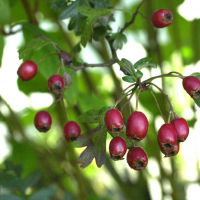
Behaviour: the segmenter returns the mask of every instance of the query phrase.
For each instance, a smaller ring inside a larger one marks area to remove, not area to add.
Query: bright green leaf
[[[26,43],[26,45],[22,47],[18,50],[19,55],[19,59],[28,60],[31,58],[32,54],[34,54],[34,52],[38,50],[42,47],[46,45],[51,43],[51,40],[46,38],[41,37],[37,37],[39,38],[36,38],[32,40],[28,43]]]
[[[127,40],[126,36],[122,33],[114,33],[110,38],[110,40],[114,40],[113,45],[113,47],[116,51],[118,49],[122,49],[123,45],[124,44],[128,41]]]
[[[121,78],[126,82],[133,83],[137,81],[138,80],[134,78],[136,77],[130,76],[125,76]]]
[[[143,74],[141,71],[137,70],[136,75],[137,78],[142,78]]]
[[[122,60],[118,62],[119,65],[121,70],[123,70],[123,71],[126,75],[130,75],[135,77],[135,71],[132,69],[133,67],[132,63],[128,60],[124,58],[122,59],[120,59]]]
[[[143,58],[138,61],[133,65],[135,69],[140,70],[143,68],[150,67],[157,68],[157,65],[153,62],[151,61],[152,59],[148,57],[144,58]]]

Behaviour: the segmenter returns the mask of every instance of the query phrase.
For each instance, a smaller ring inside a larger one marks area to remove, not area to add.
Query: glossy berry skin
[[[161,9],[156,11],[155,11],[152,16],[151,19],[153,26],[157,28],[163,28],[168,26],[172,24],[173,20],[173,15],[169,10],[165,9]]]
[[[131,168],[135,170],[142,170],[147,166],[148,162],[148,157],[144,149],[140,147],[133,147],[128,151],[127,158],[127,162],[130,167]]]
[[[60,94],[63,90],[65,86],[64,80],[61,76],[56,74],[57,75],[52,75],[48,80],[48,87],[53,93]]]
[[[177,144],[173,146],[174,147],[167,149],[169,148],[165,148],[161,146],[160,147],[161,152],[166,156],[164,157],[172,157],[178,154],[179,150],[179,143],[177,143]]]
[[[51,115],[46,111],[40,111],[35,115],[34,122],[35,126],[38,130],[40,132],[46,132],[51,128],[52,120]]]
[[[78,138],[79,137],[81,133],[81,129],[78,123],[74,121],[70,121],[66,123],[63,128],[63,131],[65,139],[69,142],[71,142]]]
[[[179,119],[174,119],[171,121],[171,125],[172,123],[174,127],[175,127],[177,135],[177,142],[184,142],[187,138],[189,134],[189,128],[188,124],[186,120],[182,118],[177,118]]]
[[[116,109],[111,109],[106,112],[104,120],[107,128],[111,133],[121,133],[124,126],[123,119],[122,115],[120,111]]]
[[[127,122],[126,130],[126,134],[129,139],[139,141],[143,139],[147,134],[148,130],[148,125],[149,127],[148,121],[146,117],[142,112],[136,111],[130,115]]]
[[[197,98],[200,97],[200,81],[197,77],[193,76],[188,76],[184,78],[182,83],[184,88],[189,95],[193,98]]]
[[[173,146],[177,144],[177,135],[175,127],[171,124],[167,123],[162,125],[158,132],[157,139],[159,146],[164,148],[169,149],[173,147]]]
[[[125,141],[122,137],[116,136],[118,137],[113,138],[110,143],[109,146],[109,152],[111,157],[114,161],[118,160],[122,160],[127,150],[127,146]]]
[[[27,61],[23,63],[22,63],[18,69],[17,73],[19,77],[22,81],[28,81],[35,77],[38,71],[38,68],[36,63],[32,61]]]

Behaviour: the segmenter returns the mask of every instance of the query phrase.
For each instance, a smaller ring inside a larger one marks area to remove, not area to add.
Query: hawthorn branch
[[[133,24],[138,13],[141,14],[139,11],[140,8],[145,1],[146,0],[143,0],[139,5],[136,10],[134,14],[133,12],[132,18],[128,23],[127,21],[122,29],[121,27],[120,33],[123,33],[127,27],[128,28],[131,24]],[[142,17],[144,17],[143,14]]]

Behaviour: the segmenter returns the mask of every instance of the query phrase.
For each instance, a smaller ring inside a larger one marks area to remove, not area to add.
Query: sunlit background
[[[29,108],[37,110],[51,105],[54,99],[49,93],[34,93],[29,97],[20,92],[17,85],[17,69],[22,61],[18,59],[18,47],[23,42],[22,33],[17,33],[17,34],[5,37],[6,43],[3,56],[2,65],[0,72],[0,94],[13,110],[21,114],[25,108]],[[199,179],[200,157],[200,150],[199,146],[200,142],[200,133],[199,135],[200,126],[199,119],[195,124],[193,128],[190,128],[190,133],[187,141],[181,144],[181,148],[176,161],[180,163],[178,173],[180,173],[182,180],[187,182],[187,200],[197,200],[200,196],[200,185],[196,183]],[[125,58],[129,60],[133,63],[147,55],[147,53],[143,45],[146,39],[145,32],[142,32],[138,35],[132,35],[132,33],[127,32],[128,43],[120,50],[117,53],[120,59]],[[174,81],[173,88],[169,87],[169,91],[170,98],[173,98],[172,102],[176,105],[175,109],[178,113],[182,113],[182,117],[189,121],[193,117],[194,113],[190,106],[193,102],[187,94],[182,90],[182,83],[180,79]],[[150,157],[146,172],[146,176],[148,176],[148,186],[151,191],[151,196],[153,200],[158,200],[162,199],[161,194],[161,187],[158,180],[161,176],[158,164],[156,160]],[[186,0],[177,10],[183,18],[190,21],[196,18],[200,18],[199,3],[197,0]],[[96,183],[96,187],[102,187],[99,193],[103,192],[104,185],[111,186],[115,183],[109,173],[108,174],[103,166],[101,169],[97,169],[93,175],[85,171],[86,175],[93,177]],[[0,154],[0,163],[2,163],[11,152],[11,147],[7,141],[8,131],[4,123],[0,122],[0,145],[1,149]],[[164,62],[164,72],[169,72],[174,70],[178,71],[183,69],[180,57],[180,52],[173,52],[171,58],[171,62]],[[82,49],[81,56],[85,62],[94,63],[102,62],[90,45],[87,45],[86,49]],[[185,75],[187,75],[200,70],[200,61],[195,64],[191,64],[185,67],[183,71],[179,71]],[[169,41],[168,28],[164,29],[160,29],[158,33],[158,38],[161,44]],[[105,74],[103,85],[102,87],[109,91],[115,87],[112,83],[111,77]],[[115,30],[118,25],[115,23],[121,23],[122,12],[115,12],[116,22],[111,24]],[[118,171],[121,171],[120,175],[123,180],[123,169],[128,167],[126,162],[121,162],[116,165]],[[27,131],[27,137],[44,139],[38,133],[34,136],[31,132],[36,133],[31,126]],[[162,163],[170,175],[171,171],[169,158],[163,158]],[[41,20],[41,28],[47,31],[52,25],[46,20]],[[170,186],[169,182],[164,180],[164,190],[170,192],[175,189]],[[49,139],[49,145],[52,146],[56,145],[56,137],[54,133]],[[118,66],[114,65],[116,75],[117,75],[120,80],[123,75]],[[120,2],[128,9],[130,5],[140,1],[129,1]],[[159,129],[163,122],[161,117],[156,118],[156,128]],[[0,111],[6,115],[9,111],[6,106],[0,105]],[[152,69],[152,76],[159,75],[161,71],[158,69]],[[144,75],[143,79],[147,79],[150,75],[148,70],[143,69]],[[138,172],[133,173],[131,169],[129,171],[133,179],[137,179],[138,175]],[[198,119],[200,116],[200,109],[196,106],[197,111],[196,114]],[[90,69],[91,70],[97,70],[101,73],[106,72],[100,68]],[[157,80],[153,82],[161,87],[161,80]],[[130,84],[123,82],[123,89]],[[164,200],[172,200],[171,196],[167,196]],[[131,104],[135,105],[135,99],[134,97]],[[145,110],[148,118],[152,119],[150,115],[148,117],[148,111]],[[92,164],[95,169],[96,167],[95,161]],[[139,108],[145,109],[139,103]],[[78,154],[82,151],[78,148],[77,152]],[[44,18],[40,12],[40,19]],[[105,86],[110,82],[110,87]],[[68,24],[67,20],[63,23]]]

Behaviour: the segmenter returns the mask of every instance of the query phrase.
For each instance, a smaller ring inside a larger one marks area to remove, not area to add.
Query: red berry
[[[158,132],[157,139],[159,146],[164,148],[169,149],[173,147],[173,146],[177,144],[177,135],[175,127],[171,124],[167,123],[162,125]]]
[[[68,122],[64,125],[64,126],[63,130],[65,138],[68,142],[72,142],[73,141],[80,136],[81,132],[81,129],[78,123],[74,121],[70,121]]]
[[[113,138],[110,143],[109,146],[109,150],[111,158],[115,161],[118,160],[122,160],[127,150],[127,146],[125,141],[122,137],[116,136],[118,137]]]
[[[40,111],[35,115],[34,122],[35,126],[38,130],[38,131],[42,132],[46,132],[51,128],[52,120],[51,115],[46,111]]]
[[[48,88],[54,93],[59,94],[63,91],[65,84],[64,85],[64,80],[61,76],[56,74],[57,75],[52,75],[48,80]]]
[[[148,162],[148,157],[144,149],[140,147],[132,147],[129,151],[127,155],[127,161],[130,167],[136,170],[141,170],[145,168],[147,166]]]
[[[151,19],[152,23],[154,27],[161,28],[166,27],[172,24],[173,20],[173,16],[171,12],[169,10],[165,9],[162,9],[155,11],[152,16]]]
[[[166,156],[164,157],[172,157],[178,154],[179,150],[179,143],[177,143],[177,144],[173,146],[174,147],[167,149],[169,148],[165,148],[161,146],[160,147],[161,152]]]
[[[31,61],[27,61],[23,63],[22,63],[18,69],[17,73],[19,77],[22,81],[27,81],[32,79],[36,75],[38,70],[37,65],[35,62]]]
[[[188,76],[184,78],[182,83],[184,88],[189,95],[193,98],[197,98],[200,97],[200,81],[197,77],[193,76]]]
[[[112,133],[120,133],[122,130],[124,126],[123,119],[122,115],[120,111],[116,109],[111,109],[106,112],[104,120],[108,130]]]
[[[126,134],[129,139],[139,141],[143,139],[147,134],[148,130],[148,125],[149,127],[148,121],[145,115],[141,112],[136,111],[130,115],[127,122],[126,133]]]
[[[174,119],[171,121],[171,125],[172,123],[174,127],[175,127],[177,135],[177,142],[184,142],[187,138],[189,134],[189,129],[188,124],[186,120],[182,118],[177,118],[179,119]]]

